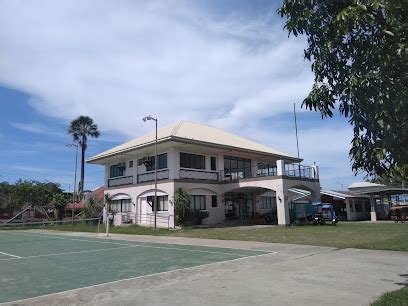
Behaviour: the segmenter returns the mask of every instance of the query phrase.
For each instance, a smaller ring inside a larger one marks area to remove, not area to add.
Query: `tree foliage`
[[[79,187],[79,194],[83,194],[84,189],[84,183],[85,161],[85,152],[87,148],[88,137],[98,138],[100,136],[100,132],[98,129],[97,124],[94,123],[93,119],[87,116],[79,116],[79,117],[71,121],[70,125],[68,129],[68,133],[72,136],[74,142],[78,143],[81,148],[81,170]]]
[[[281,16],[287,18],[285,27],[293,36],[306,35],[308,44],[304,54],[305,58],[311,61],[314,74],[314,84],[310,93],[303,102],[304,106],[311,110],[320,111],[323,117],[332,116],[334,109],[338,108],[341,114],[348,118],[354,132],[350,154],[353,161],[353,170],[357,172],[363,170],[369,175],[383,176],[397,168],[408,166],[408,99],[407,91],[408,79],[408,0],[368,0],[364,1],[348,0],[338,0],[304,1],[284,0],[279,12]]]
[[[18,210],[27,205],[34,206],[43,206],[51,204],[54,195],[63,193],[61,188],[59,184],[54,183],[50,182],[41,182],[29,180],[23,180],[19,179],[15,184],[9,184],[5,182],[0,184],[0,206],[9,209]]]
[[[65,195],[61,193],[56,193],[58,194],[54,194],[52,199],[51,203],[53,207],[56,211],[56,214],[58,218],[58,220],[62,220],[64,212],[64,210],[68,203],[68,200]]]
[[[99,217],[104,205],[103,201],[99,200],[98,200],[93,196],[92,196],[85,201],[85,208],[83,212],[83,216],[86,218],[95,218]]]

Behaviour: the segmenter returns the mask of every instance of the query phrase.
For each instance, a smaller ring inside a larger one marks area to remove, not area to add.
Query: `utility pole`
[[[297,152],[297,156],[299,160],[300,158],[299,148],[298,135],[297,121],[296,110],[296,104],[295,102],[293,106],[294,112],[295,129],[296,135]],[[301,169],[300,160],[298,166],[299,173],[299,177],[301,177]]]
[[[157,229],[157,164],[158,166],[157,157],[157,144],[158,138],[157,140],[158,134],[157,136],[158,123],[158,119],[156,118],[154,118],[150,115],[143,118],[143,120],[144,122],[152,120],[155,121],[155,186],[154,201],[153,205],[154,219],[154,228]]]

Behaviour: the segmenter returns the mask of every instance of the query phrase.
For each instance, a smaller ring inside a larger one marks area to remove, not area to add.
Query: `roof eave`
[[[170,136],[164,138],[158,139],[158,143],[163,143],[169,141],[174,141],[182,143],[195,144],[201,145],[205,144],[207,146],[217,148],[230,149],[243,152],[254,153],[266,156],[272,156],[276,158],[279,158],[296,163],[297,162],[302,162],[302,159],[287,155],[283,155],[275,154],[267,152],[248,149],[232,146],[218,144],[197,140],[185,138],[174,136]],[[155,144],[155,140],[139,145],[134,146],[121,150],[103,155],[98,155],[88,158],[85,162],[92,164],[104,164],[99,161],[104,159],[123,154],[127,153],[134,150],[148,147]]]

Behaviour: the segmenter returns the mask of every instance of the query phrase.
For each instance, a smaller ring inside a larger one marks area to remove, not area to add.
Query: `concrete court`
[[[383,292],[399,289],[404,284],[408,284],[408,253],[402,252],[359,250],[282,244],[169,237],[160,237],[112,234],[109,238],[132,241],[190,245],[276,252],[254,257],[246,257],[224,262],[216,263],[115,282],[10,303],[14,305],[70,305],[75,304],[98,305],[157,305],[163,304],[172,305],[325,305],[367,305]],[[53,234],[94,238],[95,234],[48,232]]]

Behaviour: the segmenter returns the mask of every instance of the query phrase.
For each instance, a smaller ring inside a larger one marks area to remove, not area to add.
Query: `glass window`
[[[110,211],[113,212],[131,212],[132,210],[131,199],[122,199],[118,200],[113,200],[110,206]]]
[[[247,178],[252,176],[251,173],[251,161],[248,159],[230,156],[224,156],[224,170],[225,174],[230,175],[231,175],[235,178]]]
[[[168,211],[168,197],[167,195],[165,196],[157,196],[157,211]],[[152,210],[153,210],[154,196],[148,196],[147,199],[148,204],[152,206]]]
[[[157,156],[158,158],[158,162],[157,160],[158,166],[158,170],[167,168],[167,153],[164,153]],[[147,161],[145,164],[146,168],[146,172],[155,170],[155,156],[151,156],[147,157]],[[143,165],[143,159],[139,159],[138,162],[138,166]]]
[[[193,195],[191,205],[192,205],[191,209],[196,210],[206,210],[206,199],[205,195]]]
[[[110,178],[112,178],[117,177],[124,176],[125,166],[125,164],[123,163],[118,163],[120,164],[111,165],[110,168]]]
[[[211,157],[211,170],[214,171],[216,170],[216,157]]]
[[[216,195],[212,195],[212,207],[217,207],[217,196]]]
[[[201,169],[205,169],[205,157],[204,155],[200,155],[185,153],[180,153],[180,167],[185,168]]]
[[[262,209],[271,209],[275,206],[273,204],[275,199],[274,197],[262,196],[260,197],[259,208]]]
[[[129,168],[132,168],[133,166],[133,161],[129,161]]]

